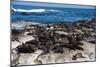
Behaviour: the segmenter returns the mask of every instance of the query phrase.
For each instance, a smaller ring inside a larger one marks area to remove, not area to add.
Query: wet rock
[[[29,45],[26,45],[22,43],[22,45],[19,45],[16,49],[16,50],[18,54],[21,53],[32,53],[36,50],[34,48]]]
[[[11,40],[14,41],[20,42],[19,38],[16,36],[12,36]]]
[[[12,35],[19,35],[20,33],[20,31],[15,29],[12,29]]]
[[[36,45],[37,46],[38,45],[38,41],[33,39],[34,40],[31,40],[24,43],[27,44]]]
[[[63,52],[63,47],[59,46],[53,46],[55,47],[51,50],[55,53],[63,53],[64,51]]]

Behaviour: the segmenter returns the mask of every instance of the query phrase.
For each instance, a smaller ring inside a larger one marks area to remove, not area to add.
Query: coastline
[[[96,20],[92,20],[90,21],[81,21],[74,23],[67,23],[51,24],[47,24],[43,25],[39,24],[33,25],[35,24],[30,24],[23,27],[23,29],[13,28],[12,29],[12,36],[11,41],[12,39],[12,45],[11,50],[13,55],[11,56],[13,57],[12,61],[13,63],[11,64],[17,64],[21,65],[28,64],[42,64],[55,63],[72,62],[90,61],[95,61],[95,47],[96,43],[95,39],[96,35]],[[26,50],[23,50],[24,49]]]

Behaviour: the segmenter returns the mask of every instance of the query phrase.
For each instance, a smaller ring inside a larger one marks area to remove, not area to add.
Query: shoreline
[[[88,23],[92,21],[96,22],[94,21],[97,19],[94,18],[90,20],[82,19],[84,20],[80,19],[82,20],[72,21],[68,21],[56,22],[37,22],[31,21],[27,21],[21,20],[23,21],[17,21],[12,23],[11,26],[12,27],[16,28],[18,26],[22,27],[26,27],[30,25],[45,26],[48,25],[54,25],[58,24],[56,25],[61,24],[68,24],[81,23]]]

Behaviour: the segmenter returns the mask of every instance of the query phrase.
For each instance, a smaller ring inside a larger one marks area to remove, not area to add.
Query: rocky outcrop
[[[95,23],[94,21],[86,22],[81,21],[78,23],[69,23],[59,24],[43,25],[45,26],[37,25],[31,25],[27,27],[23,30],[19,30],[13,29],[12,32],[12,55],[13,59],[12,60],[13,64],[23,65],[28,64],[39,64],[56,63],[71,62],[88,61],[95,61],[95,46],[96,40],[95,42],[96,37],[95,30]]]

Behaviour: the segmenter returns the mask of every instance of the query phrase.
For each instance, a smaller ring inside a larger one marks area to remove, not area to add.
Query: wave
[[[47,12],[63,12],[59,10],[49,9],[33,9],[29,10],[21,9],[16,9],[12,7],[12,11],[17,12],[34,12],[38,13]]]
[[[19,9],[12,8],[13,11],[16,12],[45,12],[45,9],[33,9],[31,10]]]
[[[41,23],[34,22],[30,22],[20,21],[16,21],[18,22],[13,22],[11,26],[12,29],[24,29],[30,25],[39,25]]]

